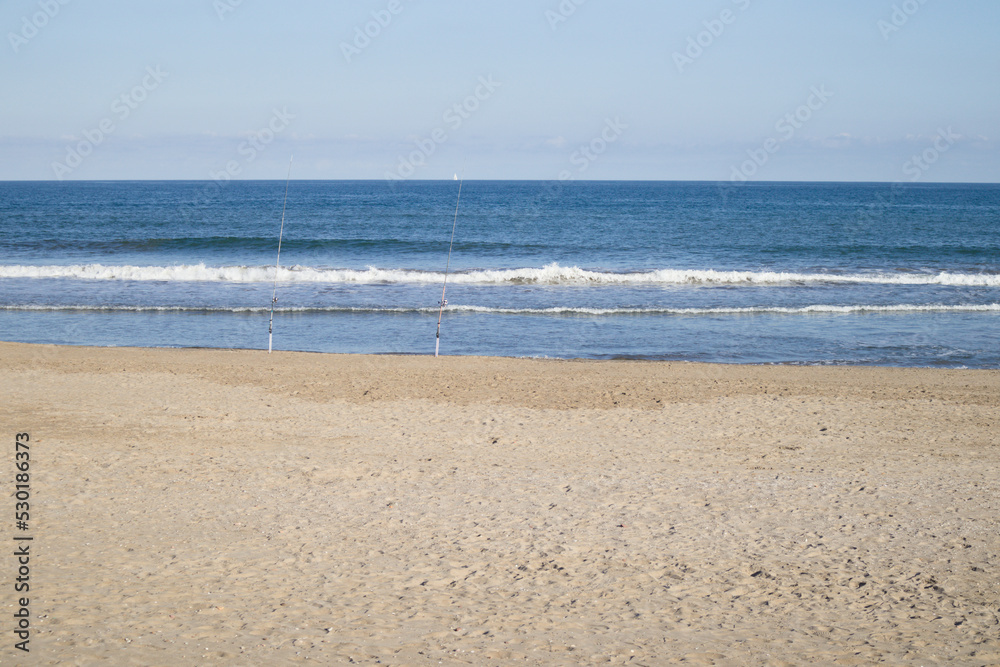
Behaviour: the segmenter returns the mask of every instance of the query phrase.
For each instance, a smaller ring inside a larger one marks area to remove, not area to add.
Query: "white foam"
[[[705,315],[806,314],[919,313],[959,313],[1000,312],[1000,303],[947,305],[941,304],[914,305],[908,304],[886,305],[814,305],[798,307],[759,306],[753,307],[679,308],[597,308],[575,307],[525,308],[503,308],[469,305],[447,305],[445,312],[506,315],[593,316],[632,316],[655,315],[694,316]],[[127,306],[67,305],[28,305],[0,305],[0,310],[54,312],[60,311],[149,313],[164,312],[189,312],[243,314],[270,313],[270,307]],[[438,314],[438,307],[409,308],[405,307],[370,308],[366,307],[304,307],[276,307],[275,313],[347,313],[394,314],[399,313]]]
[[[663,269],[645,272],[604,272],[550,264],[540,268],[481,270],[450,273],[448,279],[451,283],[493,285],[588,285],[629,286],[710,285],[749,286],[827,284],[944,285],[950,286],[1000,287],[1000,274],[932,273],[893,272],[855,274],[734,271]],[[26,265],[0,266],[0,278],[51,278],[116,281],[215,282],[249,283],[270,282],[275,279],[275,268],[267,266],[232,266],[210,267],[203,264],[168,266],[112,266],[89,264],[36,266]],[[363,270],[292,266],[278,269],[278,281],[283,283],[374,284],[433,284],[443,282],[444,272],[370,268]]]
[[[446,311],[505,314],[550,315],[580,315],[603,316],[630,315],[691,315],[790,314],[809,314],[813,313],[844,314],[891,312],[1000,312],[1000,304],[945,305],[849,305],[845,306],[825,305],[814,305],[799,307],[772,307],[766,306],[748,307],[684,308],[612,308],[608,309],[565,307],[556,307],[541,309],[516,309],[453,305],[446,306]]]

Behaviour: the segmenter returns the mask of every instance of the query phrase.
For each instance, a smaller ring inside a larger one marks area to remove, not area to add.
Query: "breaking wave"
[[[525,308],[503,308],[469,305],[447,305],[444,312],[509,315],[576,316],[641,316],[645,315],[688,316],[712,315],[801,314],[927,313],[1000,312],[1000,303],[989,304],[945,305],[932,304],[926,305],[813,305],[798,307],[759,306],[751,307],[679,308],[597,308],[575,307]],[[172,313],[266,314],[270,312],[270,307],[131,306],[117,305],[0,305],[1,311],[72,312]],[[275,307],[275,313],[416,314],[438,314],[438,307],[304,307]]]
[[[539,268],[458,271],[448,275],[449,282],[461,284],[502,285],[650,286],[663,285],[715,285],[742,286],[837,284],[935,285],[982,287],[1000,287],[1000,274],[978,273],[914,273],[910,272],[856,273],[850,274],[662,269],[644,272],[605,272],[551,264]],[[203,264],[168,266],[110,266],[98,264],[80,265],[22,265],[0,266],[0,278],[65,279],[108,281],[217,282],[247,283],[270,282],[275,279],[275,268],[267,266],[231,266],[211,267]],[[277,275],[278,281],[285,283],[367,284],[430,284],[443,282],[444,272],[369,267],[364,270],[294,266],[279,268]]]

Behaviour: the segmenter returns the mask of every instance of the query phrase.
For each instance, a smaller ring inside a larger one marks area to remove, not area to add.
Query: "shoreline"
[[[0,342],[0,351],[13,362],[26,357],[38,360],[74,360],[77,368],[106,374],[108,363],[129,362],[120,370],[188,373],[203,379],[214,373],[216,380],[262,387],[294,387],[297,376],[324,373],[329,394],[306,390],[297,395],[323,400],[330,398],[358,400],[355,387],[380,388],[379,400],[420,399],[574,408],[662,407],[662,401],[698,400],[744,394],[836,391],[840,396],[871,396],[870,384],[875,384],[883,398],[911,399],[932,389],[940,400],[1000,395],[1000,370],[865,366],[810,366],[786,364],[734,364],[676,361],[614,360],[468,356],[464,355],[370,354],[282,351],[248,349],[108,347],[46,345]],[[438,386],[433,381],[463,381],[462,386]],[[533,393],[546,395],[540,404],[524,397]],[[955,391],[961,380],[968,395]],[[629,390],[610,396],[612,389],[624,387]],[[332,382],[337,373],[350,381]],[[58,370],[58,362],[48,366]]]
[[[623,362],[657,364],[681,364],[746,368],[776,367],[781,368],[831,368],[854,369],[893,369],[904,370],[1000,372],[1000,368],[984,367],[960,367],[857,364],[789,361],[785,362],[759,362],[697,361],[682,359],[654,358],[640,358],[636,356],[622,355],[611,357],[576,357],[443,354],[437,357],[430,352],[329,352],[318,350],[274,350],[273,353],[354,357],[397,357],[487,359],[523,361],[532,361],[618,363]],[[18,345],[73,349],[114,350],[214,351],[223,352],[267,353],[266,348],[247,348],[194,346],[131,346],[52,343],[30,343],[0,339],[0,345]]]
[[[1000,371],[870,367],[754,366],[669,362],[367,355],[177,348],[104,348],[0,343],[0,400],[9,452],[15,432],[32,434],[32,651],[41,663],[104,662],[119,664],[373,664],[590,664],[609,661],[657,664],[999,664],[1000,534]],[[0,569],[0,587],[10,591],[10,567]],[[14,612],[11,592],[0,599]]]

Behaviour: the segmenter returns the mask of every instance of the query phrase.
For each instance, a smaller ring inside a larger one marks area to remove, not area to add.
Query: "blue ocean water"
[[[687,360],[717,362],[883,365],[1000,368],[1000,185],[598,182],[465,182],[462,190],[441,338],[442,354]],[[285,182],[0,182],[0,340],[28,342],[128,346],[194,346],[266,349],[269,311]],[[431,354],[459,182],[290,182],[273,330],[277,350]]]

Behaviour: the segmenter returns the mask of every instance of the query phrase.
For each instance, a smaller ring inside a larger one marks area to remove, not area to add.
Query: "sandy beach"
[[[0,343],[0,385],[8,502],[13,512],[14,434],[31,437],[31,654],[13,649],[14,558],[0,566],[5,618],[0,662],[43,664],[402,664],[1000,665],[1000,372],[920,369],[705,365],[678,363],[567,361],[457,357],[327,355],[277,352],[61,347]],[[10,520],[5,527],[9,549],[16,530]]]

